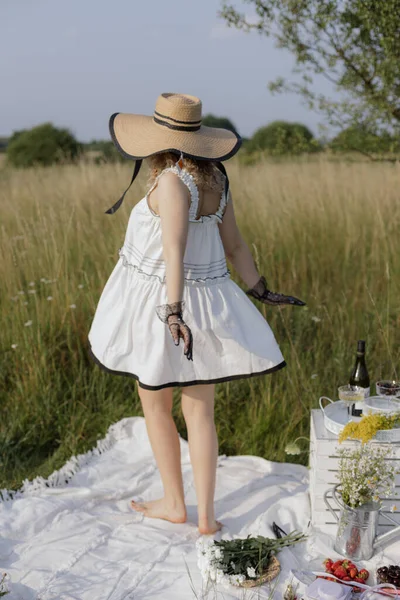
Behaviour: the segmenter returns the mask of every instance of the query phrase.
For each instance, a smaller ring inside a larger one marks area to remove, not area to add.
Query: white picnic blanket
[[[269,598],[270,591],[268,584],[255,589],[206,587],[198,567],[195,542],[199,538],[195,490],[187,442],[181,438],[181,452],[188,520],[185,524],[174,524],[158,519],[147,518],[131,509],[128,501],[133,497],[139,501],[159,498],[162,494],[162,484],[152,452],[143,417],[130,417],[113,424],[94,450],[73,458],[46,480],[39,478],[25,483],[23,491],[8,499],[5,489],[0,504],[0,573],[5,570],[10,574],[12,592],[6,600],[120,600],[124,599],[147,600],[188,600],[196,597],[204,599]],[[218,462],[216,492],[216,517],[226,526],[213,537],[217,539],[258,535],[273,537],[271,526],[274,520],[287,532],[297,529],[312,534],[308,541],[278,554],[282,569],[273,598],[281,599],[292,568],[307,568],[327,555],[334,556],[331,537],[321,534],[316,537],[308,528],[310,513],[308,490],[308,470],[303,466],[273,462],[251,455],[231,456],[219,455]],[[399,559],[399,548],[393,543],[385,549],[385,556]],[[384,557],[383,550],[374,557],[379,563]]]

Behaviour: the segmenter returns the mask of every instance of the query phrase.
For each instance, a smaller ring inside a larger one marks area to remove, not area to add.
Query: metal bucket
[[[400,533],[400,525],[393,519],[386,514],[381,512],[382,508],[380,504],[372,502],[357,508],[351,508],[344,503],[337,491],[340,484],[338,484],[333,488],[324,493],[324,499],[326,504],[333,515],[338,522],[338,529],[334,546],[334,550],[340,554],[356,560],[368,560],[373,556],[374,550],[378,545],[386,541]],[[380,514],[397,526],[384,534],[377,536],[378,521]],[[330,492],[334,500],[341,509],[339,519],[329,502],[327,497]]]

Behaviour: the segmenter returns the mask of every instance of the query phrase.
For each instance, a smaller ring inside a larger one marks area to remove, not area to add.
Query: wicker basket
[[[239,584],[241,588],[242,587],[248,588],[258,586],[270,581],[274,579],[279,574],[280,570],[280,564],[276,556],[272,556],[269,562],[267,567],[259,578],[254,580],[252,579],[246,579],[243,583]]]

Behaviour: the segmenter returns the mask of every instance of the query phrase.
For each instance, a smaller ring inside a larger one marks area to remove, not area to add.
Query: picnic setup
[[[202,598],[275,598],[285,600],[347,600],[351,598],[369,599],[400,596],[400,501],[396,500],[400,486],[400,383],[393,380],[376,381],[376,395],[371,395],[368,376],[361,382],[366,344],[358,342],[355,380],[338,388],[337,398],[319,397],[320,408],[310,410],[309,466],[269,461],[257,456],[218,456],[215,503],[224,528],[213,535],[200,535],[196,527],[196,498],[187,440],[180,438],[183,476],[188,513],[188,521],[179,524],[148,518],[127,509],[129,497],[159,497],[161,483],[147,434],[144,417],[127,417],[111,425],[106,436],[88,453],[72,457],[66,464],[47,479],[26,480],[19,491],[1,490],[0,515],[0,595],[10,599],[89,599],[161,598],[165,599]],[[301,451],[299,439],[287,445],[287,453],[294,455]]]

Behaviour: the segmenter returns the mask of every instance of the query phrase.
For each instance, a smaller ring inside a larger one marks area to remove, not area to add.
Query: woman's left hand
[[[280,305],[287,305],[304,306],[307,304],[299,299],[295,297],[274,292],[270,291],[267,286],[267,283],[264,276],[261,276],[259,281],[250,289],[246,291],[246,294],[255,298],[263,303],[275,306]]]

